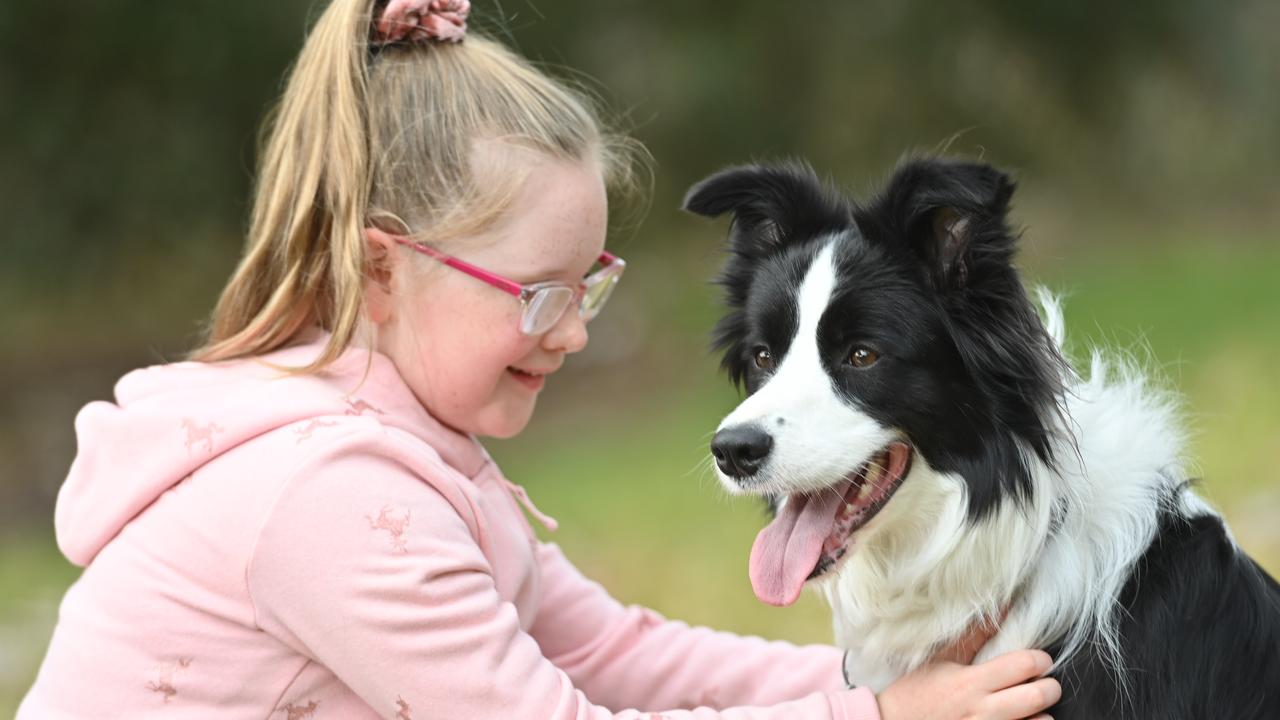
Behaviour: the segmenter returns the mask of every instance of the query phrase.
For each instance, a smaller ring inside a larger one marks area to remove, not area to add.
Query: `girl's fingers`
[[[1015,720],[1041,713],[1056,703],[1061,698],[1061,688],[1057,680],[1050,678],[1043,678],[1036,681],[1011,687],[990,696],[986,704],[989,708],[993,717]],[[1035,717],[1047,717],[1042,714]]]
[[[1052,660],[1048,654],[1039,650],[1022,650],[1003,654],[972,668],[984,676],[979,680],[980,685],[986,689],[992,691],[1010,687],[1041,676],[1051,668]]]

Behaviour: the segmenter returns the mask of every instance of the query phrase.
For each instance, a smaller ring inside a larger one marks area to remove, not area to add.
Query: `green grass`
[[[0,538],[0,716],[10,717],[16,712],[18,701],[33,680],[56,618],[57,607],[63,593],[79,574],[79,569],[71,565],[55,548],[51,528],[45,533],[34,533]]]
[[[1230,512],[1244,511],[1257,496],[1269,497],[1280,485],[1275,469],[1280,466],[1280,345],[1280,247],[1248,246],[1242,250],[1213,252],[1185,244],[1152,252],[1151,248],[1127,248],[1090,255],[1049,275],[1050,285],[1060,281],[1067,290],[1068,340],[1075,355],[1094,345],[1122,350],[1138,359],[1167,386],[1184,394],[1188,424],[1193,434],[1193,459],[1204,480],[1203,491]],[[1280,561],[1274,535],[1258,551]]]
[[[798,606],[783,610],[762,607],[752,596],[746,574],[747,551],[764,518],[756,502],[728,500],[705,465],[708,434],[738,399],[704,351],[704,333],[715,314],[704,278],[712,258],[696,258],[685,275],[658,279],[663,269],[633,268],[634,292],[644,297],[661,329],[634,362],[600,371],[585,369],[561,379],[548,390],[538,421],[518,439],[490,446],[510,478],[526,486],[540,507],[561,521],[561,531],[547,537],[560,543],[577,565],[625,602],[642,603],[692,623],[800,641],[829,639],[829,615],[816,599],[806,596]],[[1207,495],[1225,512],[1239,542],[1275,574],[1280,574],[1280,479],[1273,473],[1280,459],[1280,248],[1241,244],[1213,253],[1185,240],[1162,246],[1074,249],[1059,258],[1031,257],[1028,276],[1066,293],[1069,340],[1076,355],[1095,342],[1140,356],[1171,387],[1185,394],[1195,436],[1192,452]],[[77,572],[58,556],[47,534],[7,539],[0,548],[0,716],[11,710],[30,682],[48,639],[58,597]]]

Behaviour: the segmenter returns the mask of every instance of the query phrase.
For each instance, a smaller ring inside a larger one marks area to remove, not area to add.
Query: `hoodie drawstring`
[[[539,510],[533,503],[525,489],[519,485],[515,484],[504,476],[500,476],[508,490],[514,494],[526,511],[540,522],[548,531],[553,532],[558,529],[558,522],[553,518]]]

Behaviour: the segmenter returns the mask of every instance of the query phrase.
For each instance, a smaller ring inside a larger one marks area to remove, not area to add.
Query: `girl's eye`
[[[772,355],[767,349],[761,348],[756,351],[754,357],[754,362],[757,368],[764,370],[772,370],[774,362]]]
[[[862,347],[853,349],[849,359],[850,364],[857,368],[867,368],[872,366],[878,361],[879,357],[876,352]]]

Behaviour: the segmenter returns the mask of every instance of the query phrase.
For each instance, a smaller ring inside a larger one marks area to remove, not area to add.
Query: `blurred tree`
[[[857,177],[883,167],[906,148],[930,147],[970,128],[960,147],[983,146],[1002,162],[1053,170],[1078,180],[1105,175],[1110,183],[1157,193],[1206,167],[1224,196],[1276,180],[1279,65],[1271,43],[1278,10],[1265,0],[1137,0],[1130,3],[994,0],[948,5],[914,0],[827,1],[785,6],[767,2],[491,1],[477,4],[476,24],[538,58],[583,72],[651,148],[660,163],[659,206],[668,208],[689,180],[718,165],[768,155],[806,154],[823,168],[850,168]],[[234,255],[245,215],[255,132],[318,5],[308,2],[155,4],[132,0],[83,2],[73,8],[25,0],[0,6],[0,194],[10,209],[4,281],[35,290],[53,283],[94,283],[139,255],[206,259],[209,252],[183,250],[182,244],[215,239],[218,258]]]

